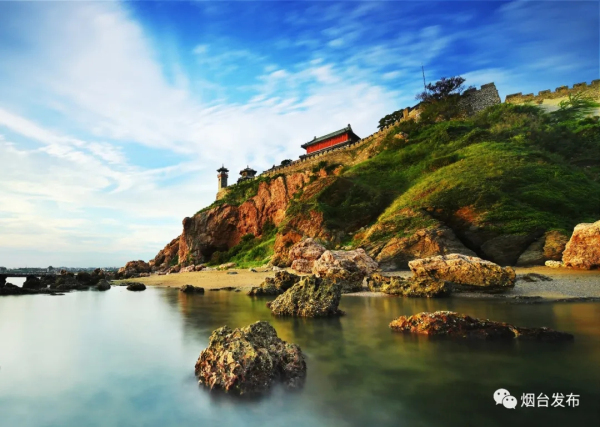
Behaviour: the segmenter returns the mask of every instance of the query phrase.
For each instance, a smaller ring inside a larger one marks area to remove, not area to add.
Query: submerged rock
[[[128,284],[126,289],[130,291],[143,291],[147,288],[146,287],[143,283],[133,282]]]
[[[600,221],[593,223],[583,223],[576,226],[572,235],[564,250],[562,258],[563,264],[567,267],[590,270],[600,268]]]
[[[293,245],[289,252],[288,258],[292,262],[291,267],[294,270],[301,273],[311,273],[315,261],[319,259],[326,250],[324,246],[318,243],[313,238],[307,238]]]
[[[324,280],[315,276],[305,276],[300,281],[267,305],[273,314],[283,316],[312,317],[336,316],[344,313],[338,307],[341,297],[341,287],[339,284]]]
[[[516,272],[510,267],[501,267],[493,262],[474,257],[457,254],[447,255],[415,260],[408,263],[415,276],[425,277],[429,277],[440,280],[452,282],[454,290],[460,287],[472,290],[502,290],[514,287],[516,279]]]
[[[253,287],[247,294],[251,296],[256,296],[279,295],[283,293],[300,281],[301,277],[283,270],[276,272],[275,277],[267,277],[261,285],[257,287]]]
[[[204,294],[206,290],[202,287],[196,287],[192,285],[188,284],[181,286],[179,291],[188,294],[193,294],[195,293],[200,294]]]
[[[569,341],[574,339],[573,335],[543,327],[539,328],[528,328],[514,326],[506,323],[480,319],[449,311],[439,311],[435,312],[424,312],[410,316],[401,316],[390,323],[390,328],[397,331],[416,334],[485,340],[506,339],[534,340],[543,341]]]
[[[393,277],[388,283],[384,283],[380,288],[381,292],[391,295],[395,295],[409,297],[421,297],[428,298],[445,297],[451,295],[451,284],[445,281],[434,279],[430,277],[417,277],[404,278],[400,277]]]
[[[195,374],[198,378],[200,383],[210,388],[241,395],[250,395],[263,393],[269,390],[275,381],[280,381],[289,388],[298,388],[303,385],[306,374],[306,364],[301,350],[297,345],[288,343],[278,338],[276,331],[268,322],[260,321],[246,327],[233,330],[225,326],[213,331],[209,339],[209,346],[202,351],[195,365]]]

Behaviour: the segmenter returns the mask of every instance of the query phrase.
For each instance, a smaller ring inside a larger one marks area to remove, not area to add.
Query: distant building
[[[237,182],[239,183],[242,182],[255,179],[256,171],[252,169],[247,166],[247,168],[246,168],[241,171],[240,172],[240,176],[241,175]]]
[[[228,185],[227,181],[228,179],[228,174],[229,170],[224,167],[224,164],[222,167],[217,170],[218,173],[219,171],[218,178],[218,189],[219,191],[227,187]]]
[[[0,267],[0,272],[6,272],[7,270],[7,268],[5,267]]]
[[[358,141],[361,139],[352,130],[349,123],[348,126],[339,130],[317,138],[316,135],[313,140],[300,146],[306,150],[306,154],[300,157],[302,158],[321,152],[347,145]]]

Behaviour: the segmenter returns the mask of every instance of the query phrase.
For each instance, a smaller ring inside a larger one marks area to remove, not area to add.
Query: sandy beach
[[[528,302],[543,301],[552,301],[590,299],[600,299],[600,271],[588,271],[565,269],[554,269],[541,266],[528,268],[516,268],[517,276],[517,282],[514,288],[501,294],[461,293],[453,294],[457,297],[503,299]],[[246,288],[260,285],[266,277],[272,276],[276,273],[269,269],[261,268],[254,272],[248,270],[234,269],[223,271],[207,271],[161,275],[153,275],[149,277],[131,279],[121,282],[141,282],[148,286],[177,287],[189,284],[207,289],[215,289],[227,287]],[[547,281],[538,280],[533,282],[524,280],[523,276],[529,273],[541,274],[553,280]],[[351,296],[386,296],[385,294],[370,292],[360,292],[346,295]],[[386,273],[392,275],[407,276],[411,275],[410,270]]]

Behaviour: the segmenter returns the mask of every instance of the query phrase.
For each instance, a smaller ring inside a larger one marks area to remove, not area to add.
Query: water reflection
[[[597,405],[600,380],[600,303],[515,305],[458,299],[436,300],[381,298],[343,297],[341,307],[348,315],[331,319],[273,318],[262,299],[231,292],[208,292],[204,295],[186,295],[174,289],[149,289],[141,294],[114,287],[109,293],[79,292],[57,297],[41,295],[0,299],[0,426],[111,426],[116,425],[183,426],[189,425],[256,426],[414,426],[591,425],[600,420]],[[192,369],[212,330],[226,324],[232,327],[244,326],[258,320],[269,320],[284,340],[297,343],[307,355],[308,373],[305,389],[293,394],[277,388],[268,397],[255,401],[240,400],[208,392],[196,384]],[[526,326],[549,326],[576,334],[575,343],[563,345],[532,343],[497,343],[436,340],[394,333],[387,326],[398,315],[445,309]],[[582,406],[563,410],[520,408],[512,412],[494,405],[492,392],[502,386],[518,397],[523,393],[580,393]]]

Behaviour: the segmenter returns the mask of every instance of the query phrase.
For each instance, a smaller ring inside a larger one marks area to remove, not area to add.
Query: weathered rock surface
[[[574,339],[573,335],[567,333],[555,331],[544,327],[540,328],[527,328],[514,326],[506,323],[479,319],[449,311],[438,311],[436,312],[424,312],[410,316],[401,316],[390,323],[390,328],[401,332],[434,336],[444,336],[448,337],[487,340],[495,340],[512,339],[556,342],[561,341],[570,341]]]
[[[311,273],[314,262],[319,259],[326,250],[326,248],[311,238],[308,238],[293,245],[289,252],[289,260],[292,261],[291,268],[300,273]]]
[[[343,292],[353,292],[362,290],[362,283],[365,277],[370,275],[378,270],[378,264],[370,257],[366,253],[363,249],[359,249],[348,251],[325,251],[318,260],[314,262],[312,270],[315,275],[326,279],[331,282],[340,284]]]
[[[429,277],[440,280],[452,282],[454,290],[461,287],[468,288],[475,290],[500,290],[514,287],[516,279],[515,271],[510,267],[501,267],[493,262],[474,257],[457,254],[449,254],[451,255],[439,256],[411,261],[408,265],[416,276]]]
[[[567,244],[562,257],[563,264],[567,267],[590,270],[600,268],[600,221],[593,223],[583,223],[576,226],[570,239]]]
[[[150,273],[151,269],[150,265],[142,260],[134,261],[127,262],[125,266],[120,268],[115,276],[118,279],[123,279],[135,277],[138,277],[140,273]]]
[[[300,281],[267,305],[273,314],[282,316],[315,317],[336,316],[344,313],[337,308],[341,298],[342,290],[340,285],[314,276],[303,276]]]
[[[527,248],[519,257],[516,263],[517,266],[526,266],[543,265],[546,260],[544,253],[544,249],[545,237],[541,237],[530,244]]]
[[[545,266],[552,268],[560,268],[564,267],[562,261],[558,261],[550,260],[545,262]]]
[[[246,327],[233,330],[225,326],[213,331],[210,337],[208,347],[202,351],[195,366],[195,373],[200,383],[212,389],[218,389],[240,395],[253,395],[267,392],[275,381],[280,381],[289,388],[300,388],[304,383],[306,372],[306,364],[301,350],[297,345],[288,343],[278,338],[276,331],[268,322],[260,321]]]
[[[179,249],[179,241],[181,236],[178,236],[169,243],[161,250],[157,254],[154,259],[149,262],[149,266],[151,267],[152,271],[159,270],[164,270],[168,269],[171,265],[179,261],[178,255]]]
[[[562,233],[558,231],[550,231],[546,233],[543,251],[545,260],[562,261],[562,255],[569,240],[569,237]]]
[[[445,281],[434,279],[430,277],[416,277],[415,276],[408,278],[394,277],[387,283],[383,283],[379,290],[382,292],[391,295],[410,297],[435,298],[450,296],[452,289],[451,284]]]
[[[196,287],[192,285],[188,284],[185,285],[181,287],[180,288],[180,292],[182,292],[188,294],[204,294],[206,290],[202,287]]]
[[[301,277],[283,270],[276,272],[275,277],[267,277],[261,285],[257,287],[253,287],[247,294],[251,296],[258,296],[279,295],[283,293],[300,281]]]
[[[133,283],[128,284],[126,289],[130,291],[143,291],[147,288],[146,287],[143,283],[131,282]]]
[[[381,273],[373,273],[365,279],[367,288],[373,292],[380,292],[382,286],[390,283],[392,278],[392,277],[382,275]]]

